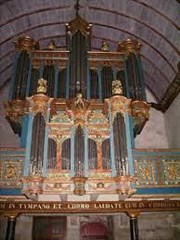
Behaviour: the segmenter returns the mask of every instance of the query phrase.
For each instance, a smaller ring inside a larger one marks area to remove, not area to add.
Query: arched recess
[[[81,240],[108,240],[109,231],[108,230],[106,226],[100,222],[91,222],[89,223],[88,223],[82,226],[80,234],[81,234]]]
[[[70,138],[66,139],[62,144],[62,170],[70,170],[70,163],[71,147],[71,142]]]
[[[91,139],[88,139],[88,157],[89,165],[89,169],[97,169],[97,145],[95,141]]]
[[[109,139],[104,140],[102,144],[102,155],[103,169],[110,169],[111,165],[110,152],[110,139],[108,138]]]

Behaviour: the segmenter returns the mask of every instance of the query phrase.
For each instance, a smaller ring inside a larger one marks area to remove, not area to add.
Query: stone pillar
[[[7,228],[6,232],[6,236],[5,240],[14,240],[15,234],[16,217],[17,216],[8,216]]]
[[[138,224],[138,220],[139,212],[128,212],[127,215],[129,216],[130,220],[130,234],[131,238],[129,239],[134,240],[139,240]]]

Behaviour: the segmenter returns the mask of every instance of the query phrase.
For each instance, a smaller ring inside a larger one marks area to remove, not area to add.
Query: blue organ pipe
[[[27,145],[26,150],[26,152],[24,165],[23,174],[24,176],[28,176],[29,175],[30,167],[30,158],[31,148],[32,136],[32,132],[34,115],[35,114],[31,113],[29,115],[28,127],[27,140],[26,147]]]
[[[111,165],[112,175],[113,177],[116,176],[116,172],[115,161],[114,144],[114,140],[113,127],[113,121],[111,113],[109,113],[110,129],[110,149]]]
[[[42,171],[44,172],[42,172],[43,176],[46,176],[47,170],[48,154],[48,132],[49,128],[47,124],[46,123],[44,141],[44,146],[43,161],[43,167]],[[46,115],[45,122],[48,123],[50,118],[50,103],[48,103],[48,109]]]
[[[129,117],[128,113],[125,113],[125,119],[126,135],[127,147],[128,163],[128,172],[132,177],[134,174],[134,168],[132,152],[132,147],[131,134],[130,130],[131,126],[130,124]]]

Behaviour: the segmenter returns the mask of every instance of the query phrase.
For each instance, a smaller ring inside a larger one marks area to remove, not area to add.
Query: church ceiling
[[[111,50],[116,51],[118,43],[119,42],[129,38],[138,40],[142,45],[141,55],[143,64],[145,83],[147,87],[154,95],[159,102],[162,98],[177,73],[177,64],[179,60],[179,41],[180,37],[179,30],[180,23],[179,19],[180,11],[180,6],[177,0],[110,0],[80,0],[79,3],[80,4],[79,15],[92,24],[92,39],[91,50],[100,50],[102,40],[109,41]],[[40,42],[40,48],[45,48],[51,39],[55,40],[56,46],[66,47],[65,24],[75,18],[76,14],[74,7],[76,0],[0,0],[0,56],[1,60],[0,71],[0,89],[8,83],[12,72],[12,65],[15,54],[15,48],[13,43],[19,36],[29,35]]]

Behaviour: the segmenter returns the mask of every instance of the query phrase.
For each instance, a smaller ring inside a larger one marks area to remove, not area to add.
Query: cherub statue
[[[113,80],[112,83],[112,95],[122,95],[123,94],[123,90],[122,85],[120,80]]]
[[[75,107],[82,108],[84,107],[84,102],[82,98],[82,94],[81,93],[77,93],[75,103]]]
[[[37,93],[46,93],[47,91],[47,81],[45,79],[41,78],[38,80],[38,84],[39,86],[37,88]]]

